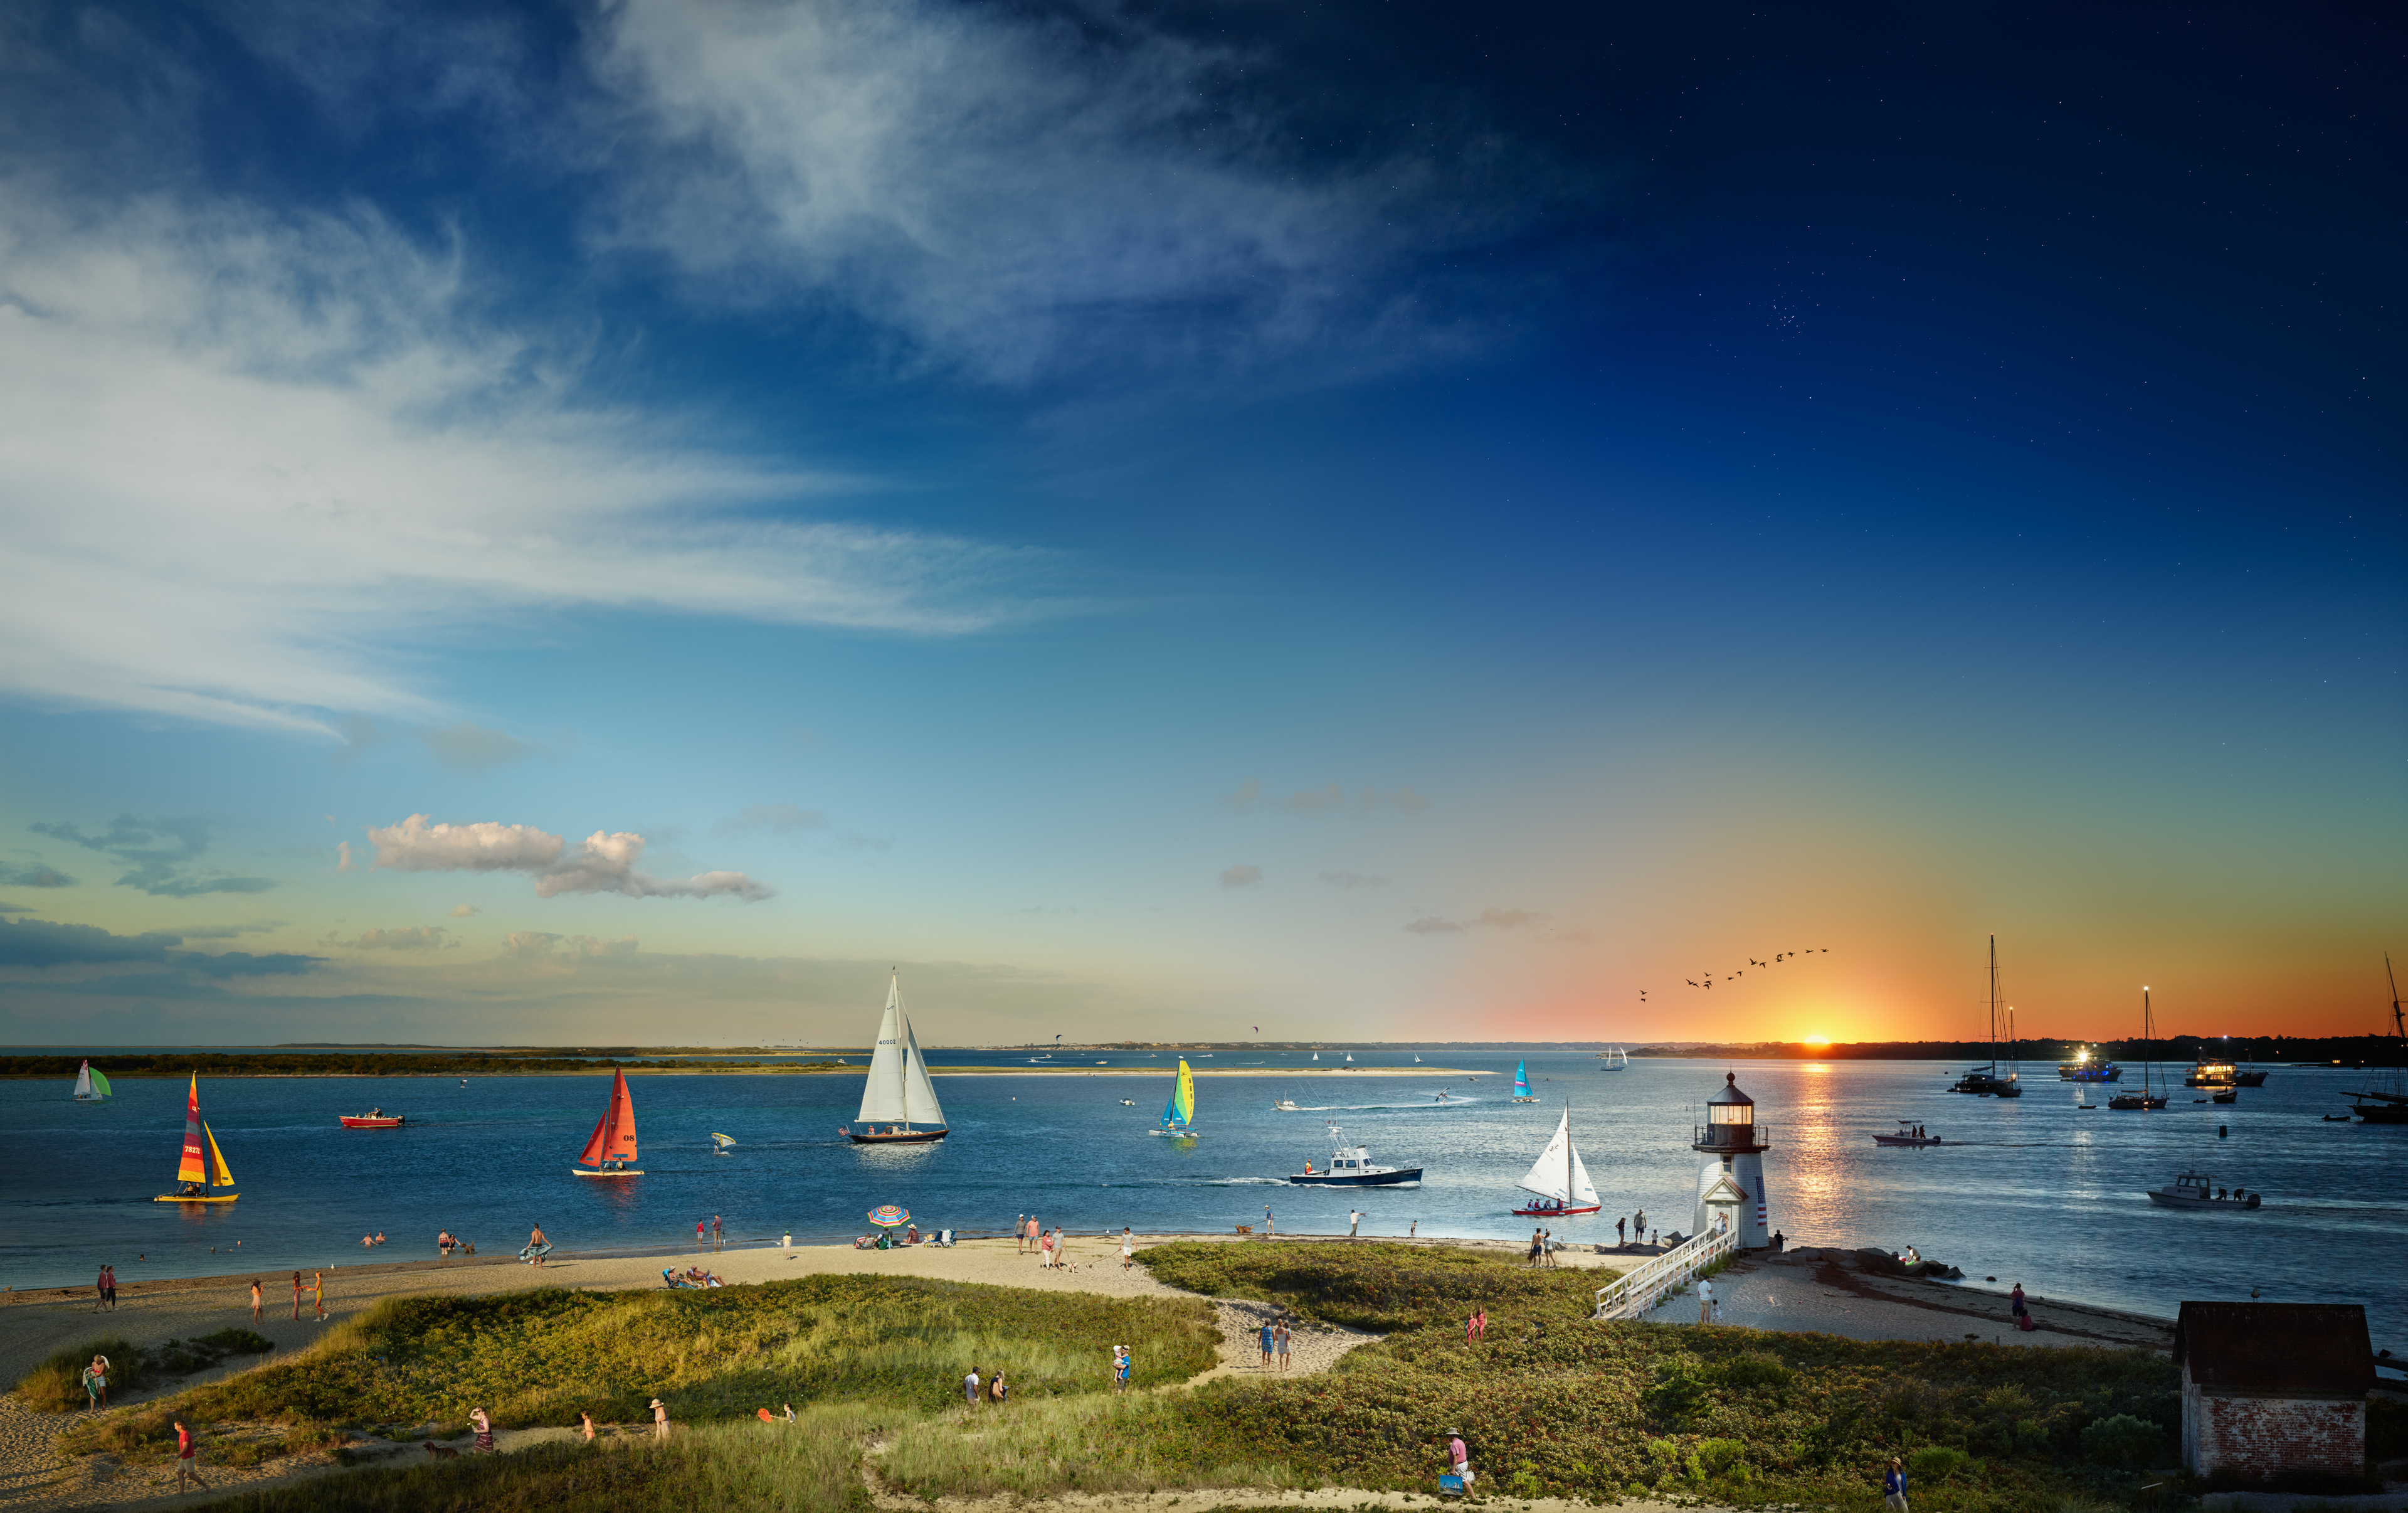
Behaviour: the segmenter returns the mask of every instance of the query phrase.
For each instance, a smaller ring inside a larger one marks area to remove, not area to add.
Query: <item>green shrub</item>
[[[1742,1441],[1727,1438],[1707,1438],[1700,1441],[1694,1454],[1694,1463],[1709,1478],[1725,1477],[1732,1473],[1735,1468],[1742,1469],[1747,1448]]]
[[[2119,1414],[2096,1420],[2081,1430],[2080,1442],[2085,1456],[2101,1465],[2122,1469],[2137,1469],[2144,1466],[2163,1448],[2165,1433],[2153,1421],[2128,1414]]]
[[[1696,1374],[1694,1361],[1684,1359],[1655,1364],[1653,1384],[1640,1393],[1640,1401],[1665,1425],[1677,1428],[1693,1420],[1710,1405],[1712,1398],[1706,1383]]]
[[[1967,1465],[1970,1458],[1965,1452],[1952,1446],[1927,1446],[1911,1451],[1905,1458],[1910,1485],[1928,1485],[1945,1481],[1953,1477]]]
[[[1789,1386],[1797,1374],[1770,1354],[1761,1351],[1749,1351],[1733,1357],[1722,1363],[1715,1373],[1718,1383],[1727,1388],[1742,1390],[1763,1387],[1778,1388]]]
[[[81,1373],[96,1355],[108,1357],[110,1367],[109,1390],[112,1396],[138,1390],[150,1380],[142,1353],[127,1340],[114,1336],[96,1340],[47,1356],[17,1384],[21,1403],[36,1411],[59,1413],[88,1408],[91,1399],[81,1383]]]

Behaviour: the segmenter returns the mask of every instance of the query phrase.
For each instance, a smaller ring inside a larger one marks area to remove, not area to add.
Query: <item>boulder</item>
[[[1883,1247],[1866,1246],[1853,1252],[1853,1260],[1859,1269],[1880,1275],[1905,1275],[1906,1267],[1895,1255]]]

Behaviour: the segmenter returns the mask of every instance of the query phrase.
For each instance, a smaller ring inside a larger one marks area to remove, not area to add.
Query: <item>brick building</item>
[[[2369,1333],[2362,1305],[2186,1302],[2181,1307],[2173,1348],[2182,1384],[2182,1445],[2185,1466],[2200,1476],[2225,1469],[2253,1479],[2290,1471],[2317,1470],[2357,1475],[2365,1469],[2367,1393],[2375,1381]]]

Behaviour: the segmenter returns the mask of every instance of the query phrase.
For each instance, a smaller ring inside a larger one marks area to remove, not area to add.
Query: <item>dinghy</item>
[[[1535,1194],[1534,1200],[1511,1212],[1521,1217],[1558,1218],[1598,1213],[1601,1204],[1570,1135],[1568,1102],[1556,1131],[1526,1175],[1515,1185],[1519,1189]]]
[[[623,1068],[615,1068],[610,1098],[576,1166],[572,1167],[573,1174],[585,1177],[613,1177],[645,1174],[633,1165],[639,1154],[630,1095]]]
[[[187,1118],[178,1178],[183,1184],[177,1194],[160,1195],[154,1201],[165,1203],[231,1203],[240,1196],[231,1191],[221,1194],[210,1191],[214,1188],[232,1188],[235,1181],[209,1129],[198,1114],[196,1073],[188,1090]]]
[[[1193,1120],[1195,1104],[1195,1087],[1193,1074],[1186,1060],[1182,1057],[1179,1061],[1174,1086],[1162,1116],[1159,1127],[1148,1131],[1153,1134],[1187,1138],[1194,1137]]]
[[[93,1070],[87,1059],[81,1064],[74,1088],[73,1098],[79,1102],[96,1102],[108,1101],[111,1096],[111,1088],[106,1076]]]
[[[1526,1060],[1517,1061],[1512,1088],[1512,1102],[1519,1103],[1534,1103],[1538,1101],[1532,1093],[1526,1074]]]
[[[855,1144],[920,1144],[942,1141],[949,1133],[916,1038],[899,997],[899,971],[890,979],[890,992],[882,1016],[856,1119],[849,1126],[839,1126],[840,1131]]]

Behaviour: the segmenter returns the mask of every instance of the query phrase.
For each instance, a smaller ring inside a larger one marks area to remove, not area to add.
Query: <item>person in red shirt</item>
[[[196,1442],[191,1431],[181,1419],[173,1421],[178,1439],[178,1492],[181,1493],[187,1477],[201,1490],[208,1490],[208,1485],[198,1473],[196,1466]]]

